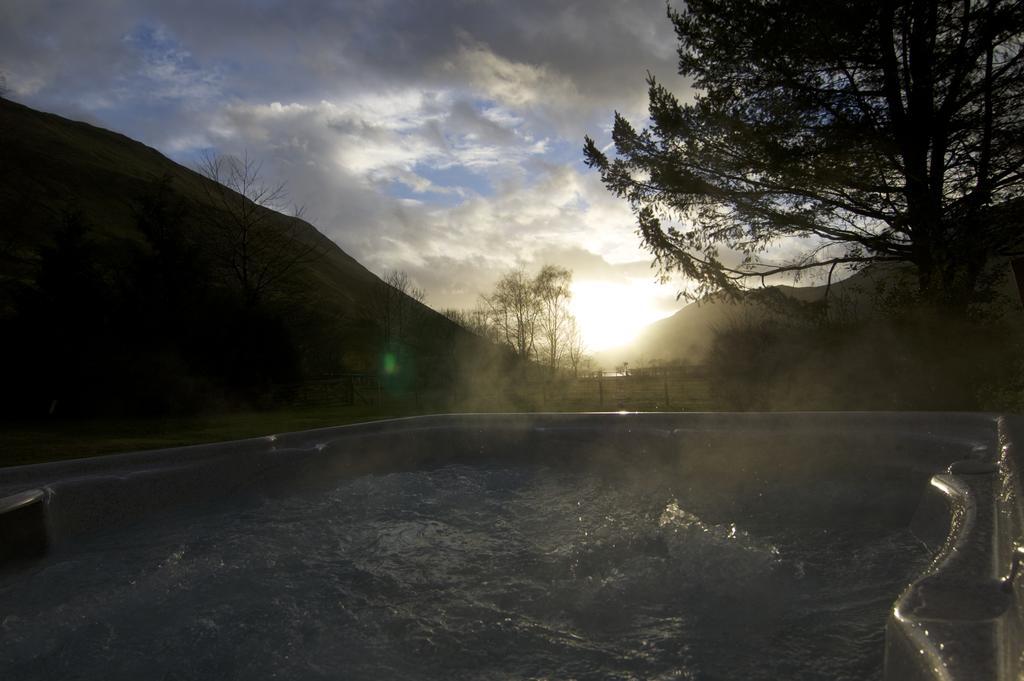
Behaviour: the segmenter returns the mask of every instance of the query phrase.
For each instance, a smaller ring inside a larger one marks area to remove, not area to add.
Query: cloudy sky
[[[642,124],[646,109],[645,73],[649,71],[682,94],[686,87],[675,72],[675,40],[662,0],[526,0],[515,2],[476,0],[290,2],[286,0],[217,1],[5,0],[0,6],[0,63],[12,100],[110,128],[152,145],[178,162],[193,166],[204,149],[259,157],[269,179],[286,181],[295,202],[306,206],[306,218],[374,272],[402,268],[423,288],[432,307],[471,307],[502,273],[520,265],[532,271],[549,262],[574,270],[577,313],[592,350],[624,341],[642,325],[677,310],[676,287],[656,284],[627,207],[609,194],[582,162],[581,145],[586,132],[606,143],[615,109]]]

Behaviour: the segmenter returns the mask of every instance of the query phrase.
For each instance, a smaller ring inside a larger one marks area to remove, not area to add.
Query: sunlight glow
[[[586,353],[597,352],[624,345],[634,340],[644,327],[673,313],[674,309],[665,307],[666,290],[647,279],[630,279],[625,283],[580,280],[572,283],[572,299],[569,306],[579,322]]]

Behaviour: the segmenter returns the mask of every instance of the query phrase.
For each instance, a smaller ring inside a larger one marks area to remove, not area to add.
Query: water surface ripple
[[[0,664],[5,679],[853,679],[880,678],[884,620],[890,603],[927,556],[905,528],[855,524],[835,528],[812,523],[781,524],[769,516],[739,517],[716,495],[663,481],[628,482],[598,473],[541,467],[451,466],[436,470],[361,477],[315,493],[255,501],[226,512],[175,518],[172,522],[95,537],[26,574],[3,577],[0,586]]]

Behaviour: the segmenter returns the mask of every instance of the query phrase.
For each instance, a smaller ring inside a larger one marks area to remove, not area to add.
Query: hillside
[[[599,365],[609,369],[624,362],[630,363],[653,361],[701,363],[718,330],[775,314],[755,297],[745,296],[738,300],[729,300],[722,297],[711,297],[688,304],[672,315],[646,326],[634,341],[628,345],[603,352],[596,359]],[[848,279],[833,283],[829,296],[860,305],[868,279],[867,272],[862,272]],[[823,300],[827,286],[773,286],[769,288],[791,300],[808,304]]]
[[[103,219],[94,221],[98,235],[111,239],[139,240],[132,208],[157,180],[170,178],[174,193],[203,210],[214,210],[202,185],[212,182],[192,170],[175,163],[156,150],[120,134],[0,99],[0,215],[4,216],[3,232],[8,239],[16,235],[28,246],[37,246],[49,237],[61,211],[73,207]],[[380,282],[377,277],[306,222],[274,212],[273,219],[284,228],[287,223],[301,238],[319,245],[325,254],[307,269],[308,285],[316,288],[326,305],[337,305],[352,313],[368,288]]]
[[[4,395],[14,406],[55,404],[57,394],[74,393],[78,408],[89,410],[101,402],[117,402],[112,411],[139,402],[132,393],[141,390],[155,403],[187,404],[198,393],[253,395],[257,386],[347,372],[377,372],[386,354],[401,352],[408,385],[435,382],[478,343],[478,339],[433,310],[400,293],[381,294],[387,285],[307,222],[260,207],[150,148],[118,133],[35,110],[0,98],[0,317],[6,377],[30,396]],[[218,195],[258,216],[264,240],[262,270],[272,270],[275,249],[305,253],[256,300],[243,297],[223,247],[229,219]],[[400,335],[380,318],[398,308],[405,324]],[[176,400],[153,397],[162,390],[186,395]],[[386,298],[389,312],[380,308]]]
[[[765,305],[764,294],[781,296],[783,300],[807,305],[820,302],[825,298],[827,287],[823,285],[811,286],[776,285],[747,295],[736,301],[719,298],[710,298],[689,304],[674,314],[647,326],[631,344],[600,353],[596,358],[597,364],[609,370],[623,362],[633,363],[655,361],[701,363],[712,343],[717,332],[759,320],[779,317],[781,312],[777,304]],[[877,312],[878,295],[880,288],[895,286],[908,275],[906,269],[890,266],[877,266],[861,271],[846,279],[833,283],[828,293],[834,313],[859,318],[867,317]],[[996,289],[1004,300],[1015,306],[1021,303],[1007,265],[1006,275]]]

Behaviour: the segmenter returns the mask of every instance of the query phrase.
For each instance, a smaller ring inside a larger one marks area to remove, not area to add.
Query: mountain
[[[609,371],[624,362],[641,363],[653,361],[701,363],[719,330],[781,316],[784,309],[791,311],[823,301],[827,290],[832,309],[852,317],[867,317],[877,309],[879,292],[897,285],[904,285],[910,274],[906,266],[876,265],[830,285],[804,286],[778,285],[748,292],[738,300],[729,300],[722,297],[710,297],[687,305],[674,314],[645,327],[633,342],[628,345],[599,353],[595,358],[598,365]],[[1020,300],[1008,266],[1005,275],[997,286],[998,293],[1013,306],[1019,306]]]
[[[175,193],[201,211],[215,210],[210,200],[210,180],[190,169],[175,163],[156,150],[121,134],[0,99],[0,214],[6,219],[2,229],[9,239],[16,236],[35,246],[45,241],[55,227],[59,211],[74,207],[91,217],[100,238],[139,240],[133,208],[157,181],[168,177]],[[381,282],[376,276],[305,221],[268,210],[281,230],[291,229],[298,238],[319,245],[324,254],[304,272],[328,304],[337,304],[350,313],[369,288]]]
[[[632,343],[600,353],[595,359],[600,366],[610,369],[624,362],[641,363],[652,361],[700,363],[712,343],[717,330],[763,318],[775,314],[762,297],[745,295],[735,301],[721,296],[713,296],[688,304],[672,315],[646,326]],[[768,286],[768,291],[782,296],[787,300],[808,304],[823,300],[827,286]],[[829,292],[830,297],[859,300],[867,274],[862,272],[848,279],[833,283]]]
[[[190,402],[199,393],[228,395],[228,401],[274,382],[308,379],[345,372],[377,372],[385,354],[399,352],[408,373],[403,382],[420,386],[441,381],[463,354],[473,353],[479,340],[443,316],[387,285],[307,222],[259,206],[147,146],[115,132],[40,111],[0,98],[0,353],[7,384],[20,385],[22,398],[8,397],[14,404],[56,404],[59,394],[75,395],[64,400],[87,412],[102,401],[113,411],[151,400],[156,411]],[[233,242],[224,250],[233,205],[259,221],[263,241],[261,271],[283,270],[258,297],[239,282]],[[303,254],[290,263],[273,259],[282,252]],[[397,312],[401,322],[397,327],[389,319]]]

